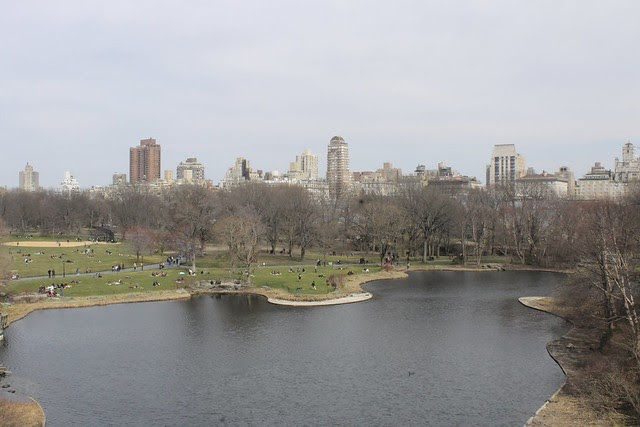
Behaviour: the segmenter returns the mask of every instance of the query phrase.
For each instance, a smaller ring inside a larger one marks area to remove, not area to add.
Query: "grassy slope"
[[[18,247],[12,247],[0,246],[0,250],[5,251],[9,256],[12,266],[12,271],[16,272],[22,277],[48,276],[48,269],[54,269],[59,279],[63,273],[63,265],[67,274],[75,273],[76,269],[83,273],[87,271],[110,271],[112,266],[118,264],[124,264],[126,268],[131,268],[136,260],[135,254],[130,253],[126,246],[116,243],[73,248],[46,248],[22,246]],[[156,255],[144,257],[145,264],[159,263],[166,258]],[[23,262],[27,254],[31,254],[29,263]],[[84,253],[86,248],[94,251],[91,253]]]

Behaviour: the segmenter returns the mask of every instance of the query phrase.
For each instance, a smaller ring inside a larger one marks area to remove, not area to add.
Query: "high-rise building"
[[[205,170],[204,165],[198,162],[196,158],[187,158],[185,162],[181,162],[177,167],[176,176],[177,180],[182,181],[198,183],[203,183],[205,180]],[[187,179],[185,172],[190,171],[190,179]]]
[[[27,163],[24,171],[19,171],[19,189],[21,190],[33,192],[39,190],[39,173],[33,170],[33,166]]]
[[[62,180],[58,189],[58,193],[59,192],[66,195],[71,195],[72,193],[76,193],[80,191],[79,183],[69,171],[65,171],[64,176]]]
[[[140,146],[130,148],[130,183],[152,183],[161,179],[161,146],[157,144],[154,138],[140,140]]]
[[[338,136],[334,136],[330,141],[328,146],[327,163],[327,181],[329,188],[329,193],[331,197],[338,198],[350,190],[351,182],[351,174],[349,168],[349,164],[348,145],[342,137]]]
[[[256,180],[260,178],[260,171],[254,172],[250,165],[250,161],[242,157],[238,157],[235,162],[234,166],[228,169],[221,183],[221,187],[226,188],[232,187],[244,182],[252,180]]]
[[[291,180],[318,180],[318,156],[313,154],[308,148],[301,155],[297,156],[295,161],[290,163],[288,175]]]
[[[486,186],[503,185],[511,185],[515,183],[516,179],[523,177],[526,171],[525,158],[516,152],[515,144],[498,144],[494,146],[491,162],[487,167],[487,177]]]

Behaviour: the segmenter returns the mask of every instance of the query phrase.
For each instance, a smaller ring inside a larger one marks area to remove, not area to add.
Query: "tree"
[[[399,239],[405,227],[405,221],[404,212],[389,198],[378,196],[371,198],[362,198],[356,211],[356,218],[354,221],[354,225],[360,239],[377,251],[382,265],[384,258],[395,250]]]
[[[239,261],[246,270],[246,283],[251,285],[252,269],[252,265],[256,262],[259,251],[259,245],[265,235],[265,229],[260,217],[254,210],[247,209],[230,216],[225,217],[217,226],[219,232],[229,249],[230,255],[234,261]]]
[[[580,264],[580,268],[590,280],[591,285],[602,291],[604,320],[610,337],[616,322],[622,319],[626,320],[633,341],[632,352],[640,368],[640,321],[635,300],[638,290],[638,270],[640,263],[636,255],[639,249],[640,224],[636,205],[609,201],[605,201],[589,205],[585,211],[586,230],[583,250],[584,262]]]
[[[169,220],[168,227],[174,243],[192,264],[192,269],[196,272],[196,255],[203,250],[206,242],[212,239],[212,229],[216,219],[214,196],[210,191],[202,187],[193,185],[182,185],[173,189],[169,195]]]
[[[154,231],[145,227],[137,226],[126,230],[127,242],[136,253],[136,262],[140,262],[140,255],[149,252],[153,246],[154,236]]]
[[[408,219],[419,229],[423,240],[423,250],[422,259],[425,263],[429,254],[433,255],[434,251],[431,245],[435,239],[437,233],[443,231],[449,226],[453,216],[453,205],[450,199],[436,190],[419,184],[406,186],[401,194],[400,202],[407,214]]]

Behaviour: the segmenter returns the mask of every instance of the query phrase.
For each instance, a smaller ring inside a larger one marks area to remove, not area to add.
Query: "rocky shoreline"
[[[571,329],[563,336],[547,344],[547,350],[549,354],[562,370],[565,375],[565,382],[536,412],[525,424],[525,426],[547,427],[558,426],[599,426],[604,427],[614,425],[618,422],[613,415],[607,416],[596,412],[578,396],[571,394],[568,390],[568,386],[578,371],[584,359],[595,351],[598,345],[598,340],[590,330],[575,326],[566,312],[555,303],[555,299],[550,297],[521,297],[518,301],[527,307],[548,313],[563,318],[573,325]]]

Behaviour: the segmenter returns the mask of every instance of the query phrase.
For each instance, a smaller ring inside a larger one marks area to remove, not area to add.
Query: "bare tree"
[[[142,255],[144,260],[144,254],[150,252],[153,245],[154,235],[154,231],[145,227],[140,226],[136,226],[126,230],[126,234],[127,238],[126,241],[129,246],[133,249],[136,254],[136,262],[140,262],[140,256]]]
[[[256,262],[259,251],[259,246],[265,235],[265,229],[257,212],[247,209],[226,217],[216,226],[222,238],[228,246],[231,257],[235,260],[239,261],[246,270],[246,283],[251,285],[252,269],[252,265]]]
[[[169,219],[168,228],[175,244],[192,264],[192,270],[196,271],[196,256],[204,249],[205,243],[212,239],[212,230],[216,217],[214,197],[210,191],[202,187],[193,185],[183,185],[173,189],[169,196]]]
[[[358,234],[359,239],[379,253],[381,266],[385,257],[397,249],[397,244],[405,227],[405,220],[404,211],[395,203],[389,198],[378,196],[372,197],[364,197],[359,200],[358,206],[354,220],[354,227]]]
[[[447,227],[452,220],[454,207],[452,201],[437,190],[417,184],[405,187],[401,195],[400,202],[407,213],[407,216],[420,231],[423,239],[423,247],[422,259],[425,263],[428,256],[435,253],[432,244],[436,237],[437,233]]]

